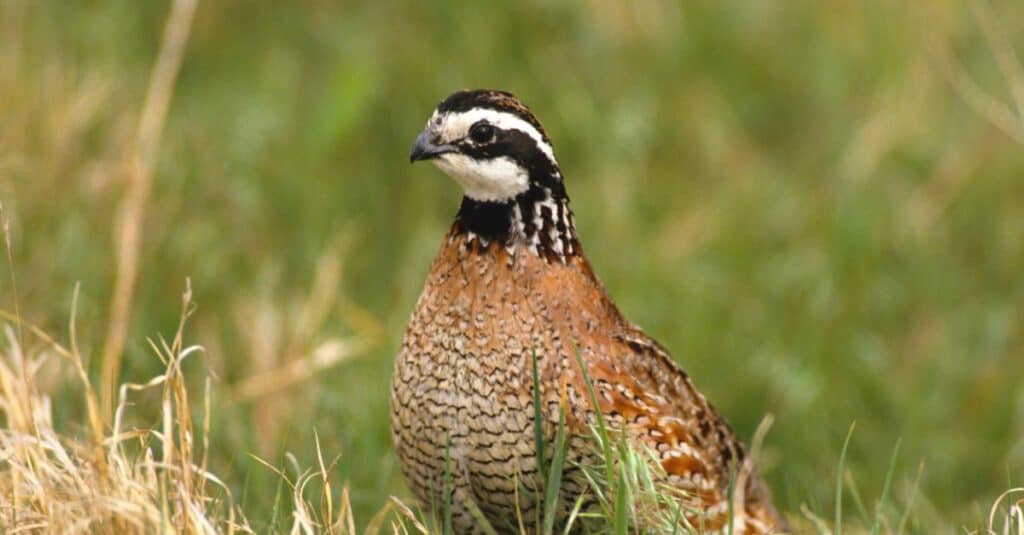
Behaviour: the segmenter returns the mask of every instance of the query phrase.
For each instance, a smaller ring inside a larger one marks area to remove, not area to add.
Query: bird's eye
[[[479,143],[483,143],[492,139],[494,135],[494,126],[482,121],[473,125],[470,129],[469,135],[474,142]]]

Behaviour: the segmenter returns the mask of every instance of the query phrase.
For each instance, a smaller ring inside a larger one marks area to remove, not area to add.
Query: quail
[[[579,469],[597,455],[591,432],[598,413],[638,447],[648,448],[662,468],[659,482],[681,490],[685,522],[707,533],[779,533],[786,525],[731,428],[663,348],[622,315],[595,274],[580,245],[563,178],[547,133],[529,108],[510,93],[496,90],[468,90],[455,92],[440,103],[413,144],[410,161],[430,161],[462,186],[464,195],[454,221],[442,243],[410,319],[395,364],[390,393],[392,437],[402,473],[411,491],[425,504],[450,504],[453,528],[460,533],[481,533],[480,514],[499,532],[519,532],[522,518],[534,518],[539,503],[532,494],[543,486],[545,459],[538,462],[533,415],[542,414],[544,439],[551,441],[561,417],[569,439],[560,497],[563,513],[588,489]],[[540,411],[534,411],[535,387],[539,393]],[[730,495],[731,481],[744,483]],[[534,362],[540,380],[534,386]]]

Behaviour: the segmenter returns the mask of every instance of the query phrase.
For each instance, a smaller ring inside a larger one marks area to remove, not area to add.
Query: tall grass
[[[253,460],[277,476],[286,493],[287,513],[263,528],[253,528],[244,506],[232,494],[233,483],[209,469],[211,416],[215,410],[210,379],[206,378],[201,401],[194,400],[183,371],[188,361],[195,361],[204,348],[184,343],[186,323],[193,310],[192,289],[186,286],[177,329],[169,341],[161,336],[147,341],[164,372],[144,383],[122,383],[111,427],[103,424],[96,392],[86,372],[77,345],[77,330],[73,306],[66,347],[37,327],[6,312],[0,356],[0,528],[6,532],[179,533],[231,533],[358,534],[348,485],[335,478],[337,457],[330,461],[317,438],[315,465],[303,470],[291,454],[284,468],[254,456]],[[703,533],[701,526],[688,524],[682,506],[686,497],[675,489],[659,483],[662,467],[650,450],[636,447],[598,418],[592,427],[591,445],[599,460],[598,464],[577,466],[589,484],[566,516],[559,508],[563,469],[570,461],[565,457],[567,433],[562,412],[551,444],[538,433],[537,452],[545,485],[537,491],[544,507],[534,523],[517,518],[522,533],[568,533],[581,528],[586,533]],[[806,510],[808,522],[794,522],[795,532],[907,534],[912,502],[897,523],[890,523],[888,495],[896,464],[896,450],[873,518],[863,513],[860,523],[842,517],[844,460],[853,429],[852,425],[839,459],[835,520],[832,526]],[[452,475],[446,462],[444,504],[416,512],[397,497],[379,505],[377,514],[365,521],[365,533],[452,534]],[[39,377],[54,370],[70,371],[78,378],[79,415],[70,417],[61,430],[54,424],[54,399],[39,387]],[[1024,532],[1024,489],[1014,487],[1001,495],[990,508],[984,534],[1018,535]],[[136,403],[148,394],[157,394],[153,414],[130,414],[147,405]],[[497,532],[470,503],[485,533]],[[596,506],[589,510],[581,509],[588,496],[595,497]],[[534,421],[545,421],[539,404],[535,405]],[[128,421],[150,421],[149,426],[127,425]],[[753,457],[764,434],[761,430],[753,448]],[[29,340],[17,333],[22,326]],[[198,420],[192,415],[200,407]]]
[[[93,533],[256,533],[234,497],[229,484],[208,469],[211,414],[211,383],[207,379],[201,402],[192,401],[182,371],[187,359],[195,360],[203,348],[184,344],[184,326],[192,305],[190,287],[183,295],[180,323],[170,342],[162,337],[147,340],[165,372],[144,383],[121,383],[111,426],[104,426],[100,416],[98,396],[86,373],[76,343],[74,313],[70,325],[71,348],[63,346],[34,326],[28,330],[41,344],[20,342],[13,326],[21,325],[16,317],[4,327],[5,340],[0,353],[0,413],[3,417],[0,439],[0,527],[4,532]],[[325,463],[317,441],[318,465],[291,478],[284,471],[273,468],[291,490],[292,512],[288,533],[356,533],[347,488],[343,488],[338,505],[333,505],[331,464]],[[38,387],[38,374],[54,369],[70,369],[77,375],[87,423],[79,434],[56,429],[52,412],[74,407],[54,407],[52,397]],[[140,418],[154,423],[147,427],[127,426],[129,413],[134,410],[136,399],[152,392],[158,395],[157,413]],[[310,490],[314,487],[319,507],[311,503]],[[201,407],[200,420],[194,420],[193,408]]]
[[[163,373],[142,384],[125,383],[119,387],[119,401],[111,427],[102,423],[96,391],[89,380],[75,341],[75,321],[72,313],[70,350],[35,329],[30,330],[44,342],[40,351],[28,352],[30,347],[16,337],[10,323],[5,327],[6,338],[0,363],[4,425],[0,433],[0,449],[3,453],[2,504],[0,508],[4,530],[38,530],[44,532],[73,532],[78,531],[148,533],[172,530],[185,533],[249,530],[234,503],[228,488],[206,468],[210,405],[207,401],[199,429],[193,424],[191,403],[181,373],[185,359],[201,350],[198,346],[185,346],[181,335],[187,311],[183,309],[180,328],[169,344],[163,337],[148,342],[165,369]],[[57,366],[77,371],[87,423],[82,437],[55,430],[52,399],[37,386],[37,373]],[[159,424],[147,429],[126,428],[124,419],[134,397],[153,389],[159,393]],[[186,292],[183,305],[188,306],[190,293]],[[210,519],[222,519],[216,525]]]
[[[387,529],[398,513],[406,529],[419,531],[389,445],[386,391],[396,346],[430,260],[458,202],[457,188],[428,169],[409,169],[402,154],[433,104],[457,87],[498,86],[515,91],[538,111],[557,147],[588,254],[621,309],[665,345],[745,438],[768,411],[777,419],[760,455],[763,473],[783,510],[820,532],[832,530],[839,509],[846,532],[939,532],[963,525],[985,532],[990,503],[1024,471],[1023,324],[1024,214],[1020,52],[1024,29],[1015,0],[913,3],[872,0],[855,4],[686,2],[453,2],[446,3],[198,2],[184,43],[168,47],[168,15],[188,1],[0,2],[0,193],[10,274],[0,278],[0,306],[65,450],[85,456],[98,435],[110,441],[119,385],[169,373],[144,336],[176,329],[179,282],[191,275],[198,307],[189,318],[189,333],[206,351],[179,370],[191,396],[207,472],[219,475],[256,532],[291,530],[295,487],[309,494],[329,473],[334,524],[346,492],[357,529]],[[162,430],[162,386],[129,393],[123,427]],[[48,333],[64,333],[73,308],[80,368],[45,341]],[[181,54],[178,75],[153,84],[160,58],[174,48]],[[849,422],[859,422],[843,458],[841,503],[832,480]],[[994,520],[1013,521],[1016,494],[1004,497]],[[212,487],[223,512],[228,499]]]

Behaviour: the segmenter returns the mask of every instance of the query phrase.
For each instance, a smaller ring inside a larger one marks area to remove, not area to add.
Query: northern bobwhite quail
[[[445,504],[446,462],[454,528],[462,534],[481,530],[467,502],[471,500],[497,530],[516,530],[517,518],[534,518],[535,490],[542,486],[535,455],[532,358],[538,362],[546,437],[550,442],[561,410],[569,433],[567,458],[586,462],[596,451],[588,439],[596,415],[578,362],[583,363],[595,389],[598,403],[612,428],[625,426],[630,441],[648,446],[659,457],[669,483],[686,492],[686,520],[708,532],[723,532],[728,524],[730,478],[746,466],[746,485],[734,495],[733,533],[777,533],[786,524],[773,507],[767,490],[745,461],[744,449],[726,422],[705,399],[664,348],[623,317],[592,270],[579,244],[562,176],[547,135],[533,113],[512,94],[494,90],[457,91],[439,104],[412,148],[409,161],[429,160],[463,186],[464,196],[454,222],[433,263],[402,342],[391,384],[391,430],[401,469],[410,488],[425,504]],[[570,506],[587,485],[572,464],[564,473],[562,507]]]

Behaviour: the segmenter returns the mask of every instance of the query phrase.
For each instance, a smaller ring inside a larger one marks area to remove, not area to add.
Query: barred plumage
[[[443,504],[445,461],[449,459],[453,485],[454,524],[459,532],[474,533],[480,529],[466,505],[471,499],[498,530],[517,532],[517,515],[533,518],[534,490],[540,488],[533,432],[532,355],[539,363],[545,432],[550,440],[562,406],[566,408],[570,460],[592,463],[593,448],[586,443],[595,414],[576,356],[577,351],[596,390],[597,403],[613,427],[625,428],[631,440],[655,451],[666,473],[667,482],[688,492],[684,502],[687,520],[714,533],[728,526],[729,481],[735,467],[746,480],[735,496],[734,533],[771,533],[785,526],[731,429],[661,346],[622,316],[591,269],[579,245],[561,174],[546,134],[529,109],[507,92],[460,91],[441,103],[414,147],[411,160],[430,159],[464,185],[466,197],[434,263],[408,326],[396,363],[391,392],[392,432],[400,464],[411,490],[427,504]],[[568,508],[586,485],[570,466],[564,477],[563,509]]]

